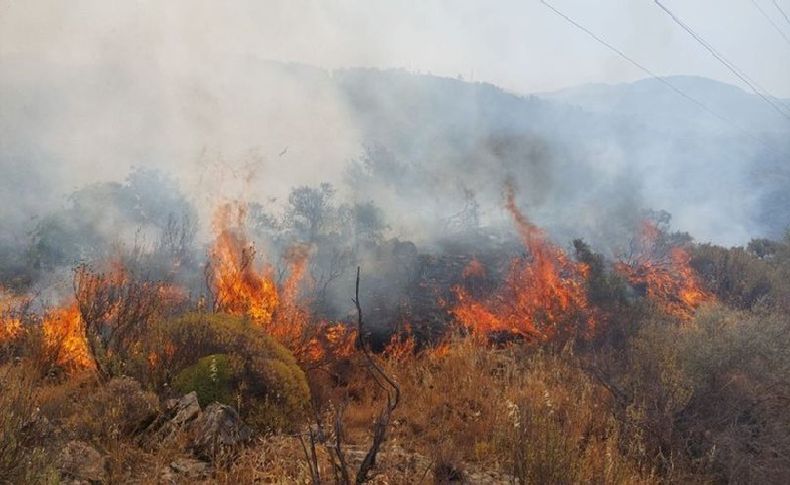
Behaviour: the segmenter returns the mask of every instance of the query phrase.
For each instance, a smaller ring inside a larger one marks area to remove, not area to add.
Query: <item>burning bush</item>
[[[74,289],[77,306],[84,328],[88,350],[98,373],[101,378],[108,379],[123,372],[123,368],[139,351],[140,343],[161,305],[161,284],[135,278],[120,263],[112,264],[111,272],[99,272],[86,265],[78,266],[74,271]]]
[[[460,285],[455,288],[456,304],[451,308],[451,312],[457,321],[471,330],[474,335],[487,336],[499,332],[511,333],[535,341],[546,341],[558,338],[565,339],[576,336],[588,336],[594,332],[596,323],[593,312],[588,303],[584,285],[588,269],[585,265],[571,260],[564,251],[547,240],[546,235],[526,218],[516,205],[513,189],[509,187],[506,194],[506,206],[515,222],[522,242],[529,255],[512,261],[504,282],[494,296],[482,301],[476,300]],[[474,267],[469,267],[463,272],[478,275],[482,270],[480,263],[474,260]]]
[[[42,325],[43,340],[42,356],[46,362],[47,369],[57,368],[68,373],[79,370],[94,368],[94,361],[88,347],[85,335],[85,326],[76,303],[71,303],[64,306],[50,310],[44,317]]]
[[[656,224],[648,221],[643,223],[641,232],[632,244],[631,253],[615,265],[615,269],[627,279],[635,289],[658,304],[665,312],[681,320],[686,321],[692,318],[697,307],[702,303],[711,299],[711,295],[704,290],[690,264],[691,258],[686,249],[678,245],[670,244]]]
[[[213,310],[230,314],[249,317],[251,321],[288,348],[305,367],[313,367],[325,364],[328,360],[349,355],[355,339],[355,333],[342,324],[335,324],[321,320],[312,321],[307,303],[300,300],[300,290],[307,267],[309,256],[309,247],[302,245],[293,245],[287,250],[284,259],[287,265],[287,277],[279,287],[274,280],[274,269],[270,266],[257,264],[255,247],[248,240],[245,228],[246,209],[243,205],[226,204],[220,207],[215,217],[214,226],[216,237],[206,269],[207,282],[213,298]]]
[[[6,291],[0,285],[0,359],[4,358],[7,354],[11,354],[23,333],[22,319],[29,304],[29,299],[14,295]]]

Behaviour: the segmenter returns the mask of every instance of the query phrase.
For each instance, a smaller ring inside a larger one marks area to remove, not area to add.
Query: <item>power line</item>
[[[790,25],[790,17],[788,17],[788,15],[782,8],[779,4],[777,0],[772,0],[773,3],[775,7],[782,15],[788,24]]]
[[[774,28],[783,38],[788,45],[790,45],[790,39],[775,22],[771,18],[755,0],[749,0],[757,9],[762,15]],[[776,2],[773,3],[776,4]]]
[[[614,52],[619,56],[655,80],[661,83],[680,96],[691,102],[710,115],[740,132],[745,136],[760,144],[765,148],[775,154],[782,156],[786,156],[786,154],[777,152],[772,146],[731,120],[719,114],[711,109],[703,103],[683,91],[665,78],[659,76],[651,70],[638,62],[619,49],[574,20],[567,15],[556,8],[545,0],[540,0],[540,2],[556,14],[572,25],[585,33],[599,43]]]
[[[661,77],[629,56],[619,49],[606,41],[556,8],[545,0],[539,1],[559,16],[577,28],[581,30],[589,36],[615,53],[645,73],[652,78],[663,84],[676,93],[697,106],[709,114],[726,124],[737,129],[747,136],[759,142],[764,144],[763,141],[757,138],[735,123],[727,118],[717,113],[701,102],[683,91],[665,78]]]
[[[787,107],[782,104],[777,104],[774,97],[763,93],[764,89],[762,88],[733,63],[726,58],[720,53],[710,44],[668,8],[658,0],[654,0],[654,3],[660,7],[670,18],[690,35],[714,57],[743,82],[757,95],[767,103],[782,116],[790,121],[790,112]]]
[[[584,32],[598,42],[614,52],[627,61],[651,77],[665,85],[678,94],[718,119],[726,123],[736,126],[733,122],[713,111],[701,102],[692,97],[681,90],[664,78],[659,76],[649,69],[627,55],[619,49],[598,36],[594,33],[569,17],[544,0],[540,0],[542,4],[567,21]]]

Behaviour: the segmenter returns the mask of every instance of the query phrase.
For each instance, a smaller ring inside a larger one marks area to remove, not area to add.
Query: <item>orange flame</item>
[[[305,245],[295,245],[288,250],[284,258],[287,264],[287,277],[279,289],[274,279],[274,269],[270,266],[256,266],[254,246],[248,242],[245,227],[246,210],[242,204],[225,204],[219,208],[215,216],[214,227],[217,236],[210,254],[210,282],[215,298],[214,310],[239,315],[247,315],[270,335],[290,349],[301,363],[313,365],[331,358],[349,356],[354,350],[355,332],[342,324],[323,322],[311,323],[311,316],[307,305],[300,298],[300,291],[305,281],[310,253],[309,247]]]
[[[212,269],[211,281],[215,302],[215,310],[238,315],[243,314],[248,315],[255,321],[264,326],[269,324],[279,300],[276,286],[273,280],[271,267],[255,268],[255,250],[253,245],[248,243],[244,228],[245,208],[239,204],[224,204],[215,213],[214,228],[217,236],[210,254]]]
[[[72,371],[93,368],[94,363],[90,356],[85,338],[83,322],[76,303],[76,301],[50,311],[44,316],[43,323],[44,345],[48,354],[53,356],[55,363],[68,371]]]
[[[456,320],[471,330],[474,335],[485,336],[493,332],[508,332],[539,340],[549,340],[560,334],[574,334],[578,331],[574,326],[581,325],[581,331],[586,337],[594,331],[596,322],[588,303],[584,286],[588,270],[586,265],[570,260],[563,250],[548,241],[543,231],[529,221],[516,205],[512,188],[508,186],[506,194],[506,207],[513,218],[523,244],[529,253],[529,259],[516,258],[512,262],[500,293],[484,301],[478,301],[459,285],[453,289],[458,303],[450,310]]]
[[[667,313],[684,321],[692,318],[697,307],[704,302],[710,300],[714,297],[703,289],[694,271],[689,264],[691,258],[683,247],[673,247],[663,251],[658,244],[661,233],[658,227],[652,222],[644,221],[639,237],[635,242],[635,254],[628,262],[620,261],[615,264],[615,270],[624,276],[634,287],[643,288],[646,296],[657,303]]]
[[[393,333],[388,344],[384,350],[384,354],[392,361],[400,363],[405,361],[415,354],[417,345],[412,330],[411,325],[405,323],[403,331]]]
[[[26,298],[14,295],[5,291],[1,286],[0,289],[0,345],[11,341],[20,336],[22,331],[21,310],[28,302]]]

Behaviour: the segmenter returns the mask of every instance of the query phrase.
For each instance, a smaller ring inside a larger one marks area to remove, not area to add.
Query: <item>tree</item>
[[[323,231],[331,226],[337,214],[332,205],[332,201],[335,191],[331,184],[323,183],[317,188],[305,186],[298,187],[292,190],[288,198],[289,206],[286,211],[285,219],[309,242],[314,242]]]

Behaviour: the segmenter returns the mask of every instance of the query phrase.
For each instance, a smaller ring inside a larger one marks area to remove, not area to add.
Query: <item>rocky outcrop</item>
[[[164,408],[164,412],[154,419],[146,429],[139,440],[142,445],[147,446],[160,446],[169,442],[180,432],[185,430],[187,426],[199,416],[201,411],[196,392],[191,392],[179,399],[171,399],[166,402]]]
[[[252,440],[253,430],[243,422],[234,408],[216,402],[209,405],[205,410],[201,410],[196,393],[191,392],[179,399],[166,401],[164,412],[151,423],[141,437],[140,441],[142,445],[155,447],[170,443],[177,436],[187,436],[187,448],[197,458],[212,461],[221,453],[231,452],[239,446]]]
[[[191,437],[190,448],[197,457],[211,460],[221,453],[231,451],[240,445],[250,441],[254,432],[240,418],[236,410],[229,406],[217,403],[212,403],[206,409],[191,425]]]
[[[160,475],[160,483],[172,484],[197,481],[210,477],[212,472],[212,468],[210,464],[204,461],[189,457],[182,457],[174,460],[163,469]]]

